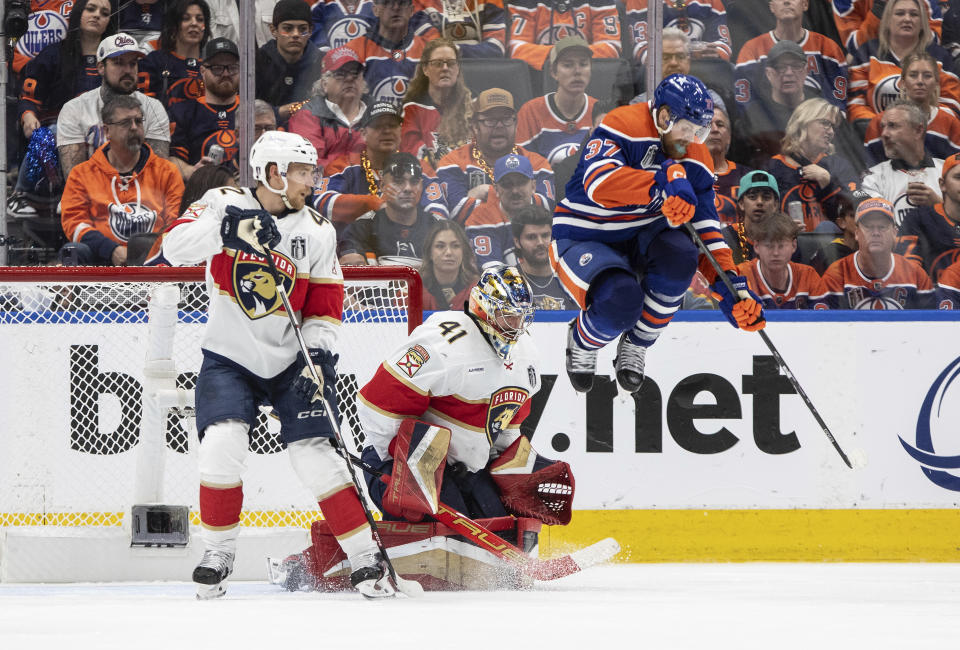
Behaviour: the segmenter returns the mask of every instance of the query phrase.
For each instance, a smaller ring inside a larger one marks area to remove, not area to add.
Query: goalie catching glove
[[[335,397],[335,388],[337,381],[336,365],[339,357],[326,350],[319,348],[314,348],[309,350],[310,359],[316,370],[321,383],[317,383],[309,367],[304,360],[302,353],[298,353],[297,361],[302,367],[300,374],[296,376],[292,383],[292,388],[297,395],[307,403],[318,401],[324,396],[332,408],[336,408]]]
[[[271,249],[281,242],[281,234],[272,215],[263,209],[242,209],[236,206],[227,205],[220,230],[223,243],[226,247],[252,254],[266,257],[265,247]]]
[[[713,298],[718,301],[720,309],[733,326],[748,331],[756,331],[764,328],[766,323],[760,298],[749,289],[746,278],[728,270],[728,275],[737,295],[733,296],[721,277],[717,278],[712,287]]]
[[[661,169],[655,175],[655,182],[664,190],[666,197],[661,208],[662,213],[673,227],[679,226],[689,221],[694,217],[697,203],[697,198],[692,186],[687,179],[686,172],[682,165],[669,159],[662,164]]]
[[[570,523],[575,484],[569,465],[565,462],[549,460],[537,454],[526,437],[520,436],[489,465],[489,473],[500,492],[503,503],[508,512],[516,516],[533,517],[548,525],[565,525]]]

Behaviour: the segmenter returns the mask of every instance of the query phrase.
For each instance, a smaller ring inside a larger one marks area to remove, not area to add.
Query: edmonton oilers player
[[[564,288],[582,309],[569,326],[565,365],[573,388],[584,393],[592,388],[598,350],[620,336],[615,364],[618,383],[629,392],[636,392],[643,382],[645,354],[675,314],[698,266],[698,249],[683,224],[689,222],[731,279],[738,295],[733,297],[706,259],[700,260],[701,270],[711,282],[723,313],[734,326],[751,331],[765,326],[761,304],[736,271],[731,253],[722,237],[714,202],[712,157],[703,143],[709,133],[714,107],[703,83],[690,75],[672,74],[659,83],[651,102],[620,107],[607,114],[581,152],[580,162],[553,217],[551,261]]]
[[[206,550],[193,575],[201,599],[223,596],[234,562],[243,497],[242,477],[248,448],[248,437],[260,404],[270,403],[278,415],[293,471],[314,496],[352,567],[351,583],[369,598],[395,595],[396,584],[391,582],[344,460],[336,452],[330,440],[335,434],[323,408],[322,395],[336,414],[337,341],[344,299],[343,277],[336,255],[336,235],[332,225],[305,204],[318,182],[317,150],[301,135],[270,130],[255,142],[249,154],[256,188],[212,188],[188,208],[163,238],[163,254],[174,266],[206,262],[206,279],[210,298],[209,319],[202,342],[203,361],[196,386],[196,425],[201,437],[198,456],[202,534]],[[318,384],[299,351],[294,327],[284,313],[276,282],[282,282],[302,325],[301,330],[321,380]],[[276,274],[265,259],[271,254]]]

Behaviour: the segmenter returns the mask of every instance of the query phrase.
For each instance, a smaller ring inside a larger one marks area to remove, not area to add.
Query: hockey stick
[[[498,557],[518,566],[522,574],[539,581],[548,581],[568,576],[610,559],[620,551],[620,545],[612,538],[606,538],[584,548],[562,556],[548,560],[542,560],[528,557],[521,549],[507,541],[466,515],[440,502],[437,513],[430,516]],[[377,477],[386,484],[391,476],[376,469],[361,459],[349,454],[344,447],[342,453],[348,461]]]
[[[847,455],[840,446],[827,425],[805,392],[779,352],[765,331],[761,328],[758,333],[792,385],[807,407],[826,436],[838,453],[843,461],[849,468],[853,469],[853,465]],[[685,227],[700,250],[705,256],[716,271],[718,275],[732,296],[738,295],[727,273],[722,269],[714,256],[702,240],[691,222],[686,222]]]
[[[419,583],[400,578],[395,569],[383,543],[353,466],[346,461],[347,469],[356,490],[373,538],[388,569],[390,578],[396,590],[408,596],[422,595],[423,590]],[[302,334],[301,327],[293,310],[273,258],[273,251],[264,245],[267,261],[282,303],[293,329],[306,365],[317,385],[322,387],[324,383],[310,357],[308,348]],[[346,447],[341,433],[339,424],[334,417],[331,406],[321,390],[320,397],[328,422],[333,431],[337,445],[346,452]]]

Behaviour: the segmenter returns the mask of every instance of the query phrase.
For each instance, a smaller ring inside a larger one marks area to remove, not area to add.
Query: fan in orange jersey
[[[569,0],[514,0],[509,3],[510,22],[511,26],[509,52],[511,58],[524,60],[537,70],[543,69],[553,45],[565,37],[578,36],[588,42],[595,58],[618,58],[621,53],[621,28],[616,4],[611,0],[595,0],[589,3],[574,4]]]
[[[861,203],[856,212],[858,250],[832,264],[824,274],[820,296],[813,297],[815,309],[896,310],[931,307],[934,299],[934,289],[929,277],[920,265],[892,252],[896,238],[896,228],[892,203],[883,199],[873,198]]]
[[[116,95],[107,100],[100,114],[108,140],[90,159],[77,165],[67,179],[62,198],[62,227],[70,242],[61,249],[61,258],[79,265],[125,265],[127,260],[127,243],[135,235],[162,231],[176,219],[184,187],[179,171],[172,163],[156,155],[144,141],[144,114],[139,101],[132,95]]]
[[[791,260],[797,249],[797,234],[801,229],[790,217],[781,212],[776,212],[767,219],[757,224],[753,230],[754,246],[757,258],[738,265],[738,272],[747,279],[750,288],[761,300],[765,309],[810,309],[810,296],[822,295],[820,275],[811,267]]]

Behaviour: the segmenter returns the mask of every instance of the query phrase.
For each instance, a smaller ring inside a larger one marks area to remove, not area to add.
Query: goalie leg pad
[[[511,514],[536,518],[548,525],[567,525],[571,518],[575,484],[572,471],[566,462],[550,460],[538,455],[525,436],[521,436],[490,465],[489,471],[500,492],[504,505]]]
[[[382,498],[382,506],[387,513],[414,522],[420,521],[425,514],[437,513],[439,496],[451,435],[450,429],[412,419],[407,419],[402,422],[397,434],[390,443],[389,450],[394,459],[391,477]]]

